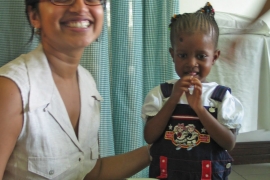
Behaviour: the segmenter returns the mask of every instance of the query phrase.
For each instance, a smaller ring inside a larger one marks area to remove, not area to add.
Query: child
[[[146,122],[144,132],[144,136],[147,143],[152,144],[151,150],[152,161],[149,170],[149,176],[153,178],[176,180],[182,179],[185,180],[193,179],[228,179],[231,169],[231,165],[232,159],[226,150],[232,150],[235,144],[236,138],[244,112],[241,104],[235,97],[230,94],[230,88],[221,86],[214,82],[206,82],[206,78],[215,62],[219,58],[220,52],[217,48],[219,30],[214,18],[214,11],[209,2],[205,7],[195,13],[176,15],[172,17],[170,27],[171,31],[170,38],[172,46],[169,51],[175,65],[175,69],[180,79],[171,80],[156,87],[150,91],[146,97],[142,110],[142,117]]]

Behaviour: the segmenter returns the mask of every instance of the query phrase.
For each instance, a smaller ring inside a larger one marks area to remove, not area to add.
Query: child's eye
[[[188,56],[185,54],[178,54],[178,57],[181,58],[186,58]]]
[[[198,55],[197,58],[201,60],[207,57],[205,54],[200,54],[202,55]]]

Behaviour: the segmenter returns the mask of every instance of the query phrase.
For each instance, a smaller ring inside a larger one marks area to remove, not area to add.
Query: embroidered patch
[[[193,124],[189,124],[179,123],[175,126],[169,125],[169,130],[171,131],[167,131],[165,132],[165,136],[164,138],[168,140],[171,140],[174,145],[176,146],[176,150],[180,150],[182,148],[186,148],[184,149],[190,150],[194,147],[199,145],[201,143],[210,143],[210,135],[206,134],[206,129],[204,128],[203,127],[200,131],[195,128],[197,127]]]

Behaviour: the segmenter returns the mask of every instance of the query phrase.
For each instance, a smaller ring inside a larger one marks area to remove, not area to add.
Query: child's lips
[[[198,74],[195,72],[190,72],[189,75],[192,76],[196,76]]]

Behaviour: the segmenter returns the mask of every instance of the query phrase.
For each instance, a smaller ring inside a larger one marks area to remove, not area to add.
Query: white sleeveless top
[[[93,169],[99,156],[98,139],[98,132],[100,121],[100,101],[102,99],[96,88],[95,81],[88,71],[79,65],[78,70],[81,101],[81,111],[79,123],[78,139],[76,136],[64,104],[55,84],[52,77],[48,62],[40,44],[37,49],[25,55],[22,55],[4,66],[0,70],[0,75],[9,78],[15,82],[19,88],[21,92],[24,113],[23,127],[14,149],[7,164],[4,174],[3,180],[28,179],[34,180],[47,179],[72,180],[78,180],[83,179],[85,175]]]

